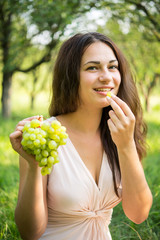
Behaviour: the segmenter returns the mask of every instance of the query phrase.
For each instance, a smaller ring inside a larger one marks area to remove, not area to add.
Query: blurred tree
[[[38,94],[41,92],[46,90],[47,91],[49,87],[49,84],[47,84],[50,76],[51,79],[51,77],[53,68],[52,64],[48,64],[43,66],[45,67],[43,68],[37,67],[37,68],[31,71],[31,78],[29,91],[30,101],[30,107],[33,111],[34,108],[35,100]]]
[[[87,11],[96,4],[97,0],[91,0],[86,2],[82,0],[65,0],[61,1],[55,0],[0,0],[0,50],[2,54],[2,63],[3,67],[2,72],[2,96],[1,100],[2,104],[2,115],[5,117],[10,117],[11,113],[11,87],[13,74],[17,71],[26,73],[34,69],[38,66],[45,62],[50,62],[52,51],[56,46],[60,38],[63,34],[67,25],[77,16]],[[25,59],[27,55],[32,55],[32,61],[26,63]],[[36,54],[40,52],[42,54]]]
[[[160,41],[160,1],[158,0],[115,0],[111,2],[112,1],[106,0],[101,0],[99,1],[100,7],[105,7],[112,13],[112,17],[116,20],[120,20],[129,22],[136,25],[137,29],[141,29],[142,32],[143,30],[144,37],[149,41]]]
[[[130,18],[132,22],[144,27],[144,32],[146,39],[151,40],[153,40],[153,35],[159,42],[160,40],[160,1],[158,0],[124,0],[124,3],[128,4],[132,4],[129,6],[133,6],[133,10],[131,11],[130,12],[131,16]],[[137,16],[137,17],[135,16],[136,14]],[[134,8],[135,6],[135,10]]]

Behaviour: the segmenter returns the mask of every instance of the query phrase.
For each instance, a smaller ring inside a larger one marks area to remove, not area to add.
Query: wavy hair
[[[124,56],[120,50],[111,39],[104,35],[96,32],[84,33],[86,34],[79,33],[70,38],[62,44],[54,67],[54,72],[52,86],[52,97],[49,110],[50,116],[55,116],[72,112],[76,111],[80,103],[79,93],[80,79],[80,69],[81,61],[84,51],[93,43],[99,41],[104,43],[108,45],[113,51],[118,61],[119,65],[119,69],[121,77],[121,82],[117,96],[127,103],[134,115],[136,119],[134,134],[134,138],[137,150],[140,160],[145,156],[146,152],[146,136],[147,130],[146,125],[143,120],[143,113],[135,82],[128,63]],[[107,121],[109,117],[108,111],[109,112],[111,108],[110,106],[103,108],[101,121],[100,125],[101,139],[104,149],[107,155],[110,166],[113,174],[114,188],[118,197],[118,183],[121,176],[118,155],[116,146],[112,140],[108,126]]]

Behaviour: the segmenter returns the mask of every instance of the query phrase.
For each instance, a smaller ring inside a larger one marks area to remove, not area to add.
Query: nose
[[[112,80],[112,76],[110,72],[109,73],[108,68],[104,68],[106,69],[103,69],[103,72],[102,70],[99,77],[99,81],[104,82],[108,82]]]

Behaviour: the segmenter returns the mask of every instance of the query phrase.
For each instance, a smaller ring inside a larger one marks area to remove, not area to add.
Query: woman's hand
[[[135,117],[134,115],[126,103],[116,96],[114,95],[113,94],[111,98],[107,98],[113,110],[109,111],[109,114],[110,118],[108,121],[108,125],[111,133],[112,139],[116,145],[118,149],[123,149],[127,147],[132,145],[134,142],[134,133],[135,121]]]
[[[37,163],[36,161],[32,161],[35,160],[34,156],[30,154],[26,153],[26,151],[24,151],[21,144],[22,136],[22,130],[25,124],[30,122],[33,119],[38,119],[39,116],[35,116],[31,117],[24,119],[18,123],[14,132],[10,134],[10,141],[14,150],[18,153],[25,159],[30,163],[32,162]]]

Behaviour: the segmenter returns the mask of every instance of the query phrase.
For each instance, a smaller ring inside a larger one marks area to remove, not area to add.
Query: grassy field
[[[125,239],[129,240],[133,239],[152,240],[159,240],[160,238],[160,177],[160,112],[160,108],[156,107],[148,114],[144,114],[148,125],[148,136],[147,140],[149,145],[148,154],[143,163],[146,176],[148,182],[150,187],[153,194],[154,200],[152,208],[150,212],[149,218],[143,223],[139,225],[133,223],[125,217],[120,204],[114,209],[113,218],[110,228],[113,240],[121,240]],[[18,171],[18,154],[13,151],[10,144],[9,139],[9,135],[14,129],[18,121],[24,117],[33,115],[33,112],[27,110],[23,111],[19,110],[14,112],[11,120],[4,120],[0,118],[1,125],[0,128],[0,239],[7,240],[14,240],[21,239],[17,230],[14,220],[14,210],[16,205],[18,190],[18,184],[19,178]],[[34,111],[34,114],[44,114],[47,118],[47,114],[45,108],[40,110],[41,109]]]

